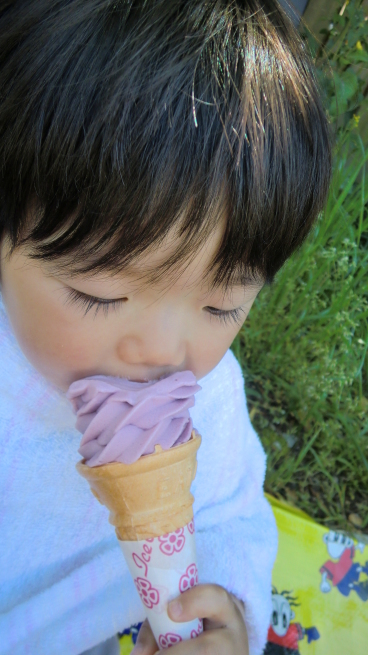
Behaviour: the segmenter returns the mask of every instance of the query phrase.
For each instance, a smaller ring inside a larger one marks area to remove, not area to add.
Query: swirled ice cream
[[[76,427],[83,435],[79,451],[88,466],[96,466],[113,462],[133,463],[142,456],[153,453],[157,444],[165,450],[188,441],[192,431],[192,422],[188,409],[195,404],[194,395],[200,388],[192,371],[183,371],[160,380],[143,383],[133,382],[125,379],[105,376],[93,376],[73,382],[70,386],[67,395],[77,416]]]

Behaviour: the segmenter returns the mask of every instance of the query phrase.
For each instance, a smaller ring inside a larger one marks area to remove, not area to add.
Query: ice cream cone
[[[131,465],[118,462],[91,467],[82,462],[77,463],[77,471],[87,479],[96,498],[110,510],[109,520],[114,525],[117,536],[158,645],[160,649],[165,649],[180,641],[198,636],[203,630],[203,621],[198,619],[183,623],[174,623],[169,617],[167,611],[168,602],[187,589],[198,583],[193,513],[194,498],[190,492],[190,487],[196,473],[197,466],[196,455],[202,438],[193,430],[189,441],[166,450],[156,445],[154,454],[144,455]]]
[[[190,440],[183,444],[164,451],[160,446],[156,446],[153,454],[143,456],[135,462],[129,465],[119,462],[92,467],[87,466],[84,461],[77,463],[77,470],[89,483],[95,497],[110,510],[110,522],[114,525],[118,539],[122,541],[134,541],[157,537],[172,532],[187,525],[193,519],[193,506],[194,498],[190,491],[191,484],[195,477],[197,467],[196,454],[201,442],[201,437],[193,430]]]
[[[202,439],[193,429],[189,410],[194,404],[194,395],[200,388],[192,371],[182,371],[157,381],[138,383],[124,379],[96,376],[73,382],[67,393],[77,415],[77,429],[84,434],[79,451],[85,459],[77,464],[78,473],[87,480],[96,498],[110,510],[109,521],[114,526],[119,543],[159,648],[165,649],[181,641],[197,637],[203,630],[203,623],[200,617],[186,622],[173,622],[168,614],[168,602],[198,583],[198,576],[193,509],[194,498],[189,491],[197,469],[196,455]],[[155,451],[150,452],[156,442]]]

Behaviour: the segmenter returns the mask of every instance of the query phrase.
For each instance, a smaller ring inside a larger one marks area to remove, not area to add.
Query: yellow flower
[[[363,49],[363,47],[360,41],[361,40],[357,41],[356,45],[356,49],[362,51]]]
[[[355,114],[354,113],[353,117],[355,124],[356,127],[358,127],[360,119],[360,116]]]

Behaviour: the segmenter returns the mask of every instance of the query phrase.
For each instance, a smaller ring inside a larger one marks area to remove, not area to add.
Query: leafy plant
[[[320,29],[321,41],[307,30],[302,28],[302,35],[315,59],[320,83],[326,94],[326,103],[330,117],[336,124],[338,132],[342,132],[353,118],[357,124],[359,113],[368,107],[368,14],[363,8],[364,0],[348,0],[338,8],[332,16],[328,28]]]
[[[323,45],[319,44],[315,53],[331,119],[336,126],[336,143],[332,184],[324,212],[303,248],[290,259],[276,277],[274,285],[262,291],[232,347],[243,368],[250,416],[268,454],[266,490],[296,504],[327,527],[368,532],[368,349],[368,190],[365,183],[365,170],[368,154],[358,130],[358,114],[365,100],[366,92],[363,67],[368,49],[368,23],[364,17],[358,0],[341,6],[332,19]],[[337,104],[341,113],[333,112]]]

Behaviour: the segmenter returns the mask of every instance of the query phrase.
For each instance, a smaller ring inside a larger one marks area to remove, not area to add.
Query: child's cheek
[[[96,351],[93,347],[93,342],[87,331],[83,330],[79,323],[65,319],[62,313],[51,306],[47,306],[40,303],[33,305],[33,312],[27,311],[27,302],[25,301],[22,311],[9,309],[9,315],[19,344],[26,357],[41,373],[47,377],[85,368],[93,365],[93,352],[96,357]]]
[[[208,331],[204,340],[199,344],[196,361],[200,363],[201,371],[200,377],[202,377],[211,371],[220,361],[227,351],[235,337],[238,330],[213,329]]]
[[[49,287],[31,268],[27,270],[18,264],[13,270],[10,266],[4,272],[2,283],[2,292],[6,310],[19,345],[28,360],[42,375],[65,391],[78,373],[81,377],[95,373],[100,360],[107,354],[101,351],[102,345],[108,342],[108,338],[101,339],[101,324],[83,318],[83,313],[61,302],[60,292]]]

